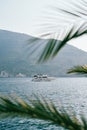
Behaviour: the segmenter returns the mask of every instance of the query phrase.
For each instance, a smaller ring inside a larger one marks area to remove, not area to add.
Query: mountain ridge
[[[9,73],[11,75],[15,76],[19,73],[22,73],[29,77],[37,73],[47,74],[51,76],[61,77],[72,76],[79,76],[77,75],[67,75],[66,72],[68,69],[76,65],[82,65],[87,63],[87,53],[81,50],[76,48],[76,47],[70,45],[66,45],[53,60],[48,61],[47,63],[39,64],[35,64],[35,62],[33,58],[27,56],[27,54],[26,50],[27,46],[26,45],[29,39],[33,37],[22,33],[18,33],[5,30],[0,30],[0,72],[4,70],[5,71]],[[28,52],[28,49],[27,50]]]

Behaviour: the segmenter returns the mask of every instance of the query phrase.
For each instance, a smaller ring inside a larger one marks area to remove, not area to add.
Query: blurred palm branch
[[[17,96],[8,96],[2,95],[4,96],[0,96],[0,118],[5,118],[9,117],[13,118],[14,117],[20,117],[18,116],[29,118],[34,118],[43,120],[51,122],[52,124],[60,126],[66,129],[73,130],[87,130],[87,122],[84,116],[81,115],[79,120],[74,112],[70,114],[68,114],[68,112],[62,107],[57,108],[52,101],[48,100],[43,97],[42,96],[38,98],[36,95],[34,100],[32,100],[28,98],[27,97],[27,101],[26,101],[23,99]]]
[[[57,23],[55,26],[49,21],[55,18],[49,17],[48,16],[49,22],[49,23],[43,26],[42,32],[40,35],[41,39],[37,38],[33,38],[29,40],[29,49],[31,49],[30,53],[32,54],[40,48],[40,46],[44,46],[43,47],[39,56],[38,62],[42,62],[46,61],[50,58],[54,58],[62,47],[69,41],[74,38],[76,38],[82,35],[87,33],[87,0],[77,0],[72,1],[61,1],[61,5],[64,5],[59,7],[54,7],[53,10],[57,12]],[[24,117],[40,119],[49,121],[57,125],[70,130],[87,130],[87,121],[83,115],[80,116],[80,119],[76,116],[74,112],[70,114],[62,107],[61,106],[61,110],[56,107],[52,101],[49,101],[43,98],[44,97],[39,98],[36,96],[35,95],[35,100],[30,100],[32,99],[27,98],[27,101],[26,101],[19,97],[15,96],[6,96],[2,95],[4,96],[0,96],[0,117],[2,118],[19,116]],[[87,73],[87,66],[75,66],[75,67],[69,70],[68,73],[75,73],[73,72],[82,73]],[[45,40],[42,39],[46,38],[45,39]]]
[[[69,41],[74,38],[76,38],[82,35],[87,33],[87,0],[78,0],[68,1],[64,0],[66,1],[60,1],[58,7],[52,7],[51,12],[53,9],[54,13],[53,12],[49,14],[47,18],[47,20],[46,19],[45,18],[45,23],[42,25],[42,29],[41,29],[39,37],[42,39],[37,38],[33,38],[28,41],[30,42],[28,43],[33,43],[32,45],[33,49],[32,50],[32,54],[39,49],[40,49],[40,46],[44,46],[42,50],[41,48],[41,53],[39,53],[39,57],[38,62],[42,62],[46,61],[51,58],[54,58],[62,47]],[[51,21],[55,20],[57,22],[55,23],[54,21],[54,23]],[[30,47],[29,51],[31,48],[30,44],[29,45]],[[53,13],[53,17],[52,14],[52,13]],[[51,14],[51,16],[49,15]],[[46,20],[47,22],[46,24]],[[44,39],[46,40],[43,40]]]
[[[72,67],[74,68],[69,69],[67,73],[69,74],[72,73],[85,74],[87,74],[87,65],[79,66],[80,65],[76,66]]]

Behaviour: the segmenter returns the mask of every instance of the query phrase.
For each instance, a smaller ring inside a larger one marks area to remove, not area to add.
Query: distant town
[[[19,73],[15,75],[12,75],[5,71],[1,71],[0,74],[0,78],[7,78],[11,77],[22,78],[27,77],[25,74]]]

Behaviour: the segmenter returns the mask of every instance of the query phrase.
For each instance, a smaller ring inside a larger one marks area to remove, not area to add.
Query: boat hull
[[[46,78],[33,78],[32,81],[37,82],[44,82],[44,81],[48,82],[55,79],[54,77],[48,77]]]

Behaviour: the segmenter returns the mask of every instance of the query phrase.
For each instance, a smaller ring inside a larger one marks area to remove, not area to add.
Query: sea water
[[[38,96],[42,95],[47,99],[48,99],[52,100],[55,104],[56,105],[60,104],[64,106],[65,108],[76,112],[78,116],[81,112],[82,113],[87,117],[87,113],[86,115],[87,109],[87,78],[54,78],[56,79],[49,82],[32,82],[32,79],[30,78],[0,78],[0,94],[15,94],[22,97],[22,98],[26,99],[26,96],[29,96],[29,98],[33,98],[34,93],[35,94]],[[29,119],[17,117],[10,119],[12,118],[0,119],[0,130],[37,130],[62,130],[64,129],[55,125],[50,124],[50,122],[46,122],[41,120],[33,119]]]

